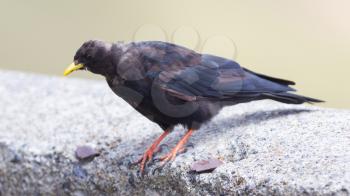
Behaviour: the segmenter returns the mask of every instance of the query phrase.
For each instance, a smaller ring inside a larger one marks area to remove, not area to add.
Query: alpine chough
[[[182,150],[194,130],[198,130],[202,124],[208,121],[213,117],[225,106],[265,99],[270,99],[289,104],[301,104],[305,102],[321,102],[321,100],[294,94],[289,91],[296,91],[288,85],[295,85],[294,82],[257,73],[242,67],[235,61],[208,54],[201,54],[181,46],[170,43],[155,41],[124,43],[120,42],[110,43],[98,40],[91,40],[84,43],[77,51],[74,57],[74,61],[64,72],[65,76],[76,70],[87,70],[104,76],[109,86],[115,94],[122,98],[134,108],[150,120],[158,124],[164,131],[146,151],[139,161],[142,173],[147,162],[152,159],[153,154],[162,140],[170,133],[175,125],[183,125],[188,131],[174,148],[161,159],[165,162],[174,159],[177,153]]]

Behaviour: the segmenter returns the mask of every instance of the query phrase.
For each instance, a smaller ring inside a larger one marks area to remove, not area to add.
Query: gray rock
[[[176,160],[162,167],[156,160],[148,165],[145,176],[141,177],[138,172],[138,166],[131,163],[138,158],[148,146],[163,130],[136,112],[122,100],[112,93],[105,82],[44,76],[7,71],[0,71],[0,195],[169,195],[195,194],[200,195],[238,194],[311,195],[350,195],[350,111],[321,108],[307,105],[288,105],[270,101],[260,101],[225,108],[209,123],[193,134],[187,152],[178,156]],[[196,174],[189,171],[193,162],[216,157],[225,163],[211,173]],[[89,163],[79,162],[74,156],[76,146],[88,145],[102,153]],[[173,147],[185,131],[180,126],[163,142]]]

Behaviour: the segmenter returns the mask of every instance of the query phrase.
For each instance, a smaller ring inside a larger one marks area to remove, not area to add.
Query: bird
[[[90,40],[83,43],[81,47],[75,53],[73,62],[64,71],[64,77],[77,70],[86,70],[104,76],[111,90],[144,116],[153,122],[159,125],[163,132],[146,150],[138,161],[141,173],[143,173],[146,165],[152,158],[163,139],[178,125],[182,125],[187,131],[174,148],[160,159],[164,163],[173,160],[179,152],[183,151],[188,140],[194,132],[200,130],[201,126],[216,116],[223,107],[259,100],[268,99],[288,104],[295,104],[324,102],[322,100],[295,94],[295,89],[289,86],[296,84],[294,82],[254,72],[241,66],[236,61],[209,54],[203,54],[179,45],[162,41],[118,42],[108,42],[100,40]]]

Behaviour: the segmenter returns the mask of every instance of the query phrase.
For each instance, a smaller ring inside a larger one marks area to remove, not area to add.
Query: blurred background
[[[91,39],[100,39],[110,41],[122,41],[159,40],[177,43],[204,53],[209,53],[234,59],[244,66],[255,71],[269,75],[289,79],[297,82],[297,88],[301,94],[322,99],[328,101],[321,106],[343,108],[350,108],[350,45],[350,1],[344,0],[325,1],[327,0],[309,1],[301,0],[287,1],[267,0],[263,1],[255,0],[250,1],[238,0],[207,1],[201,0],[152,0],[148,1],[126,0],[107,0],[103,1],[81,0],[66,0],[54,1],[38,0],[26,1],[0,0],[0,69],[19,70],[61,76],[64,69],[71,62],[76,50],[85,41]],[[86,72],[72,74],[73,77],[81,77],[95,79],[104,79]]]

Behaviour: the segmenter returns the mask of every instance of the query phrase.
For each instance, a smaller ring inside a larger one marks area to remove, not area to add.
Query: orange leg
[[[170,160],[174,160],[178,152],[184,150],[184,145],[185,145],[192,134],[194,130],[193,129],[189,129],[188,131],[182,138],[174,148],[166,155],[161,158],[163,164],[168,161]]]
[[[165,130],[153,143],[146,151],[144,154],[137,163],[140,163],[140,170],[142,174],[143,174],[146,162],[152,159],[153,155],[154,152],[160,143],[170,132],[171,131]]]

